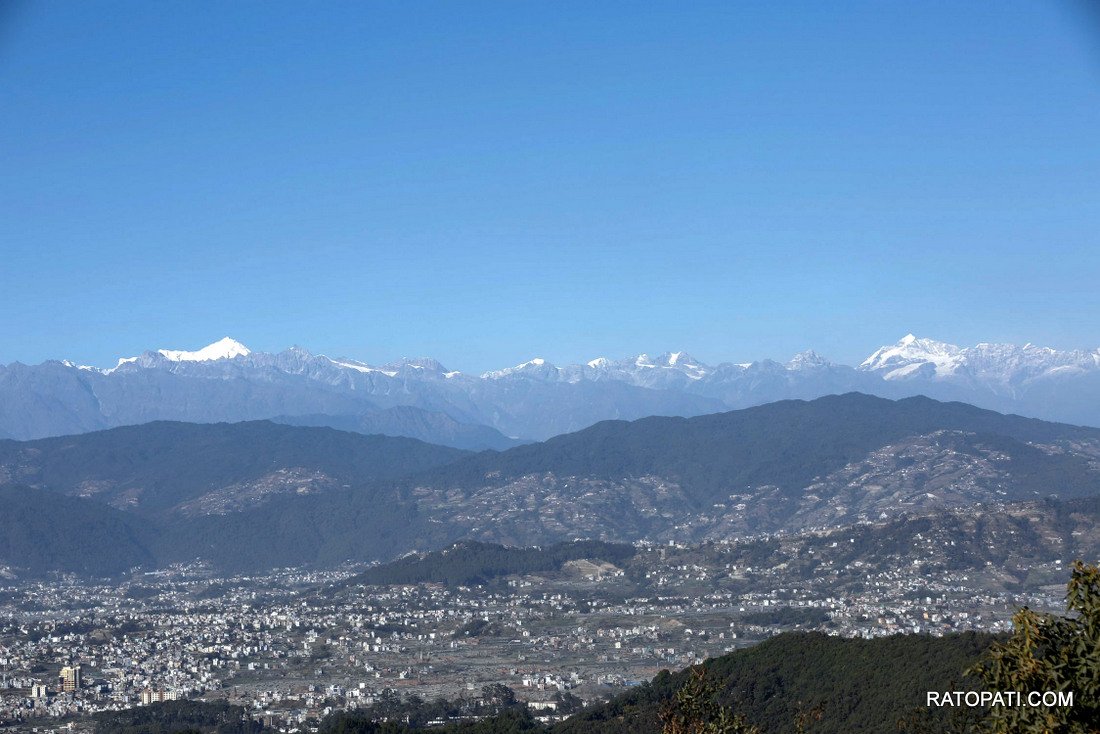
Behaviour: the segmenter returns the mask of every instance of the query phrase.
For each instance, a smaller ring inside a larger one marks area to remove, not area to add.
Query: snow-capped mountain
[[[922,371],[929,377],[946,377],[952,375],[960,364],[959,355],[962,350],[956,346],[928,339],[920,339],[909,333],[895,345],[883,347],[877,350],[860,365],[860,369],[881,372],[883,379],[897,379],[906,377]]]
[[[1022,345],[982,343],[972,347],[960,347],[928,339],[921,339],[909,334],[894,345],[878,349],[859,366],[861,370],[877,373],[887,380],[921,379],[934,381],[979,384],[998,390],[1017,391],[1032,382],[1074,376],[1083,376],[1100,371],[1100,349],[1063,351],[1028,344]]]
[[[535,358],[513,367],[482,373],[481,378],[489,380],[497,380],[516,377],[558,382],[575,383],[587,380],[614,380],[641,387],[662,388],[687,385],[689,381],[705,378],[714,369],[702,364],[683,352],[669,352],[653,358],[646,354],[616,361],[601,356],[582,365],[577,364],[558,367],[541,358]]]
[[[197,351],[172,350],[158,349],[159,354],[172,361],[214,361],[222,359],[231,359],[236,357],[249,355],[251,351],[241,343],[229,337],[225,337]]]
[[[1100,426],[1100,350],[1060,351],[1042,347],[987,344],[961,347],[911,335],[877,350],[856,367],[834,363],[809,350],[784,363],[768,360],[708,365],[681,351],[616,359],[598,357],[581,364],[557,366],[542,358],[477,375],[451,370],[431,358],[407,358],[378,365],[352,358],[317,355],[297,346],[278,353],[255,352],[229,336],[198,350],[160,349],[121,359],[107,370],[55,360],[31,367],[17,363],[0,368],[0,437],[33,438],[164,419],[203,422],[303,416],[316,423],[332,415],[331,425],[388,426],[418,426],[416,436],[431,438],[424,426],[447,426],[447,436],[457,435],[455,425],[492,428],[504,435],[484,446],[507,445],[508,438],[542,439],[608,419],[631,419],[652,415],[692,416],[793,398],[810,399],[828,394],[857,391],[893,398],[918,394],[1046,419]],[[400,421],[369,416],[398,407],[436,416],[413,420],[407,410]]]

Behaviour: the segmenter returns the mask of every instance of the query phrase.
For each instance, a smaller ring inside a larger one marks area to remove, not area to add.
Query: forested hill
[[[137,516],[85,499],[64,496],[55,492],[15,486],[0,486],[0,565],[16,561],[27,574],[38,576],[55,570],[91,576],[107,576],[121,573],[132,567],[154,565],[156,561],[153,551],[159,536],[156,528]]]
[[[934,637],[922,635],[898,635],[872,640],[835,638],[816,633],[785,633],[762,643],[706,662],[707,677],[721,689],[720,700],[768,734],[791,732],[799,715],[819,709],[821,718],[806,729],[817,734],[877,734],[897,730],[897,722],[916,716],[936,730],[942,712],[926,709],[926,691],[977,689],[977,682],[962,675],[995,640],[991,635],[972,633]],[[671,674],[663,671],[652,682],[570,718],[554,729],[555,734],[659,734],[658,710],[687,680],[687,670]]]
[[[415,476],[412,481],[424,485],[475,487],[488,481],[544,473],[612,480],[650,475],[673,479],[701,501],[709,501],[713,490],[769,485],[788,491],[799,490],[815,479],[896,440],[941,431],[960,431],[998,442],[1004,450],[1018,456],[1036,472],[1056,471],[1068,496],[1094,487],[1096,477],[1080,457],[1050,457],[1028,444],[1080,440],[1100,441],[1100,429],[1078,427],[997,413],[961,403],[945,403],[918,396],[895,401],[852,392],[809,401],[789,400],[736,411],[689,418],[651,417],[631,422],[607,421],[578,432],[502,452],[478,454]]]
[[[241,495],[254,486],[272,491],[358,486],[453,462],[468,452],[405,438],[360,434],[319,427],[298,427],[263,421],[239,423],[201,424],[158,422],[85,434],[24,442],[0,441],[0,484],[19,484],[89,497],[119,508],[146,514],[175,509],[212,492],[224,490],[226,504],[235,507],[233,494]]]
[[[348,584],[412,584],[424,582],[444,583],[450,585],[473,585],[506,575],[542,573],[556,571],[567,561],[583,559],[596,559],[613,563],[620,563],[634,555],[634,549],[631,545],[589,541],[560,543],[544,548],[517,548],[479,542],[467,541],[441,551],[406,557],[393,562],[372,568],[350,580]]]

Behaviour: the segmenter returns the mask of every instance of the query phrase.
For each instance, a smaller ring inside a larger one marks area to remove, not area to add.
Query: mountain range
[[[813,531],[1007,503],[1059,501],[1100,496],[1100,430],[1030,419],[922,397],[891,400],[855,393],[807,401],[789,400],[720,414],[601,422],[584,430],[501,451],[472,452],[408,439],[262,421],[214,424],[162,422],[31,441],[0,440],[0,563],[19,575],[66,571],[97,575],[199,560],[230,571],[387,560],[412,550],[433,550],[462,539],[523,546],[584,538],[608,542],[719,540],[777,532]]]
[[[430,358],[405,359],[378,366],[352,359],[315,355],[297,346],[275,354],[254,352],[228,337],[196,351],[162,349],[119,359],[115,367],[98,368],[55,360],[32,366],[15,363],[0,368],[0,436],[22,440],[78,433],[159,420],[209,422],[273,419],[281,422],[408,437],[466,449],[499,449],[579,430],[605,419],[631,420],[652,415],[694,416],[789,399],[806,399],[855,391],[894,399],[916,395],[965,402],[990,409],[1074,424],[1100,425],[1100,351],[1061,351],[1033,346],[983,344],[965,348],[908,335],[894,345],[882,347],[857,366],[838,365],[807,351],[784,363],[768,360],[707,365],[680,351],[615,360],[596,358],[584,364],[556,366],[539,357],[509,368],[473,375],[451,370]]]

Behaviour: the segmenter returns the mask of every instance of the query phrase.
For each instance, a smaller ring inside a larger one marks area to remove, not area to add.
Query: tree
[[[507,686],[497,683],[483,686],[481,690],[483,704],[487,706],[508,707],[512,706],[516,704],[516,698],[514,690]]]
[[[1013,616],[1014,632],[1007,642],[995,644],[985,658],[968,672],[980,676],[988,692],[1015,691],[1026,697],[1030,692],[1073,692],[1073,706],[1022,705],[990,707],[982,729],[995,734],[1093,734],[1100,732],[1100,568],[1076,561],[1067,588],[1067,616],[1037,613],[1024,606]]]
[[[584,709],[584,704],[583,700],[568,691],[555,693],[554,701],[557,705],[557,712],[560,714],[568,715]]]
[[[691,668],[690,678],[675,694],[674,698],[662,708],[659,715],[664,734],[761,734],[760,729],[747,723],[743,716],[736,714],[729,708],[720,704],[717,699],[718,690],[706,677],[706,672],[702,664]]]

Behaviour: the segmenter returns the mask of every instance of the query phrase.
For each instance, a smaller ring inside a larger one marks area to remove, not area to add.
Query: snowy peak
[[[1014,399],[1032,384],[1076,377],[1100,380],[1100,349],[1064,351],[1041,346],[986,343],[962,347],[909,333],[893,344],[879,348],[855,369],[863,375],[855,376],[852,368],[833,363],[813,351],[803,351],[784,364],[770,360],[706,365],[682,350],[652,356],[648,352],[621,359],[599,357],[588,362],[557,367],[540,356],[509,368],[484,372],[479,376],[486,381],[518,380],[549,383],[618,382],[640,387],[691,393],[730,400],[760,389],[761,380],[780,380],[789,385],[814,385],[802,391],[808,395],[833,379],[836,390],[874,390],[878,380],[895,383],[887,392],[912,389],[929,390],[931,381]],[[162,349],[119,359],[114,368],[98,369],[71,362],[59,362],[71,370],[87,373],[128,375],[143,369],[161,369],[193,375],[205,374],[220,378],[229,373],[245,375],[253,370],[271,370],[366,391],[377,389],[390,396],[419,382],[447,383],[467,389],[478,382],[477,376],[451,371],[432,358],[405,358],[377,366],[351,358],[330,358],[295,346],[277,354],[254,352],[232,338],[226,337],[195,351]],[[902,388],[899,382],[921,383],[918,387]]]
[[[626,368],[655,369],[661,368],[674,370],[685,373],[690,377],[699,378],[709,372],[709,368],[696,360],[690,355],[682,351],[666,352],[654,358],[645,353],[640,354],[631,360],[624,360],[622,364]]]
[[[158,354],[171,361],[182,362],[201,362],[235,358],[249,355],[252,351],[239,342],[229,337],[225,337],[196,351],[172,350],[159,349]]]
[[[931,372],[938,377],[944,377],[955,373],[962,363],[960,356],[963,350],[954,345],[923,338],[919,338],[910,333],[891,346],[885,346],[877,350],[860,365],[860,370],[882,372],[884,379],[896,379],[920,372],[922,374]]]
[[[1084,374],[1100,370],[1100,350],[1085,351],[1081,350],[1064,351],[1028,344],[1022,345],[981,343],[971,347],[960,347],[909,334],[894,345],[880,348],[860,365],[859,370],[878,373],[884,380],[919,379],[976,381],[987,386],[1003,389],[1036,380],[1071,374]]]
[[[817,369],[834,366],[833,363],[812,350],[807,350],[795,355],[787,364],[786,368],[790,370],[802,370]]]
[[[690,355],[682,351],[676,352],[668,352],[661,355],[658,361],[670,367],[690,368],[702,366],[701,364]]]
[[[66,360],[61,360],[61,364],[66,367],[80,370],[96,372],[100,371],[96,368],[91,366],[77,364],[69,360],[65,359]]]
[[[385,369],[391,369],[399,371],[403,369],[409,369],[427,372],[427,373],[442,374],[449,372],[438,360],[428,357],[419,357],[413,358],[405,357],[401,359],[390,363],[385,366]]]
[[[676,352],[667,352],[658,357],[656,365],[681,372],[693,380],[703,378],[712,370],[681,350]]]
[[[482,373],[482,379],[499,379],[514,375],[537,377],[550,377],[558,375],[558,369],[541,357],[537,357],[513,367]]]

